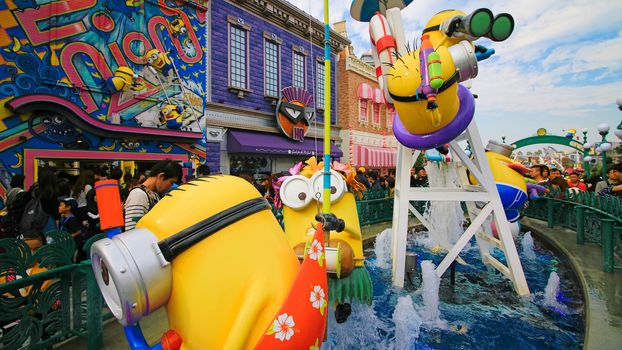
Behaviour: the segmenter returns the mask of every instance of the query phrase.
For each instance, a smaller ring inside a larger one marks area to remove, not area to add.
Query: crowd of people
[[[24,186],[24,176],[20,174],[13,175],[4,203],[3,214],[0,218],[0,238],[13,237],[21,239],[34,251],[47,243],[45,233],[55,230],[65,231],[74,238],[76,249],[74,256],[75,262],[86,258],[82,248],[86,240],[101,232],[99,220],[95,183],[100,180],[113,179],[120,183],[119,190],[124,210],[126,229],[133,229],[137,221],[151,209],[164,193],[182,178],[182,169],[177,161],[163,160],[156,163],[149,172],[125,173],[118,167],[96,167],[92,169],[83,169],[77,177],[64,172],[58,172],[51,168],[43,168],[39,170],[37,181],[27,189]],[[209,168],[203,167],[197,170],[209,174]]]
[[[584,191],[593,192],[599,195],[608,195],[622,197],[622,164],[619,163],[608,166],[606,173],[606,178],[604,179],[599,175],[595,175],[587,180],[584,173],[581,169],[566,169],[565,171],[555,168],[549,168],[547,165],[539,164],[531,166],[531,171],[528,175],[528,181],[532,182],[545,188],[550,195],[559,198],[564,198],[565,194],[569,189],[572,191]]]

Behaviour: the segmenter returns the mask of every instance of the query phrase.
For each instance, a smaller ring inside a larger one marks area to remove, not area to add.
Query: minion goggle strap
[[[106,302],[114,316],[125,326],[136,324],[141,317],[149,314],[167,303],[172,290],[172,275],[170,263],[173,259],[197,243],[235,222],[270,207],[265,198],[254,198],[241,203],[203,220],[159,242],[153,233],[145,228],[137,228],[115,236],[111,239],[105,238],[94,243],[91,249],[91,257],[95,278]]]

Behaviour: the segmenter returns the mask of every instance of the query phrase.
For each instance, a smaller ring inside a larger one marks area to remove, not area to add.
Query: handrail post
[[[547,204],[547,224],[548,228],[553,228],[553,208],[554,202],[552,199],[548,199]]]
[[[613,254],[613,228],[614,220],[605,218],[601,218],[601,223],[602,245],[604,262],[603,271],[609,273],[613,272],[614,261]]]
[[[96,350],[102,348],[103,327],[102,322],[102,297],[90,264],[90,260],[82,262],[83,266],[82,267],[86,269],[87,295],[87,346],[88,350]]]
[[[585,220],[584,222],[586,209],[584,206],[578,205],[576,208],[576,242],[579,246],[584,244],[585,226]]]

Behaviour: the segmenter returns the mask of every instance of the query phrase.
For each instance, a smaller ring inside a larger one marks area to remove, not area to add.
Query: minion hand
[[[496,52],[493,48],[487,48],[483,46],[479,45],[475,45],[475,55],[477,59],[477,61],[481,61],[488,58]]]
[[[324,224],[324,229],[331,231],[342,232],[345,228],[345,224],[343,220],[338,218],[332,213],[326,214],[320,214],[316,215],[315,220]]]

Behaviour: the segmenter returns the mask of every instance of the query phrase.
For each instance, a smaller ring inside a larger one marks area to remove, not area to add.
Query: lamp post
[[[506,136],[503,134],[502,136],[501,134],[502,142],[503,143],[505,143]]]
[[[622,121],[621,121],[616,128],[616,130],[614,130],[615,135],[620,139],[622,139]],[[617,98],[616,103],[618,107],[618,109],[622,111],[622,96]]]
[[[583,136],[583,140],[584,144],[583,149],[583,165],[586,177],[586,178],[590,178],[590,163],[591,158],[589,155],[589,151],[591,147],[591,146],[587,141],[587,135],[588,131],[587,127],[582,129]]]
[[[602,137],[602,140],[600,146],[602,157],[602,175],[603,179],[607,178],[606,171],[607,173],[606,164],[606,155],[607,151],[610,151],[612,147],[610,143],[605,139],[608,133],[610,128],[608,124],[604,123],[600,123],[597,127],[599,133]]]

